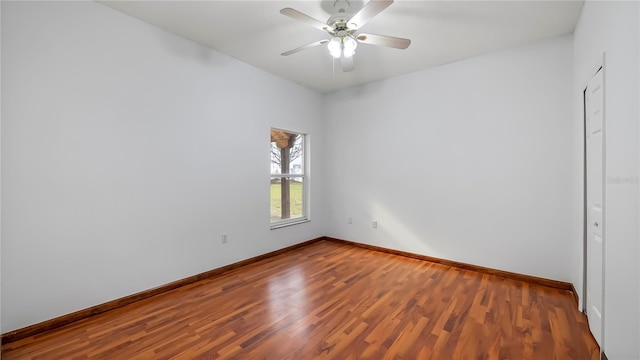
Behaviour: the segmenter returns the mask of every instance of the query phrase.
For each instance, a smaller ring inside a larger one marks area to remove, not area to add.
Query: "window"
[[[306,149],[306,135],[278,129],[271,129],[271,150],[270,207],[271,229],[306,221],[308,220],[307,211],[307,180],[305,163]]]

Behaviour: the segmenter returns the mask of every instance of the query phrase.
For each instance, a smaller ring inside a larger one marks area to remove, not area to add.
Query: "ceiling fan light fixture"
[[[342,42],[343,44],[343,53],[345,57],[350,57],[354,55],[355,54],[355,50],[357,46],[357,41],[348,35],[347,37],[344,37]]]
[[[334,58],[340,58],[341,56],[343,44],[342,43],[342,39],[339,37],[334,37],[328,42],[327,46],[330,53]]]
[[[341,37],[339,36],[334,37],[328,42],[327,46],[330,53],[334,58],[346,57],[350,57],[355,54],[355,50],[357,46],[357,41],[353,38],[349,36],[345,36]]]

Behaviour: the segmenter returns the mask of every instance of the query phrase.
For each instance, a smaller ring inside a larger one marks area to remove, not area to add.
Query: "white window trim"
[[[308,222],[311,222],[310,213],[310,208],[309,204],[310,200],[309,191],[310,186],[309,171],[309,135],[305,133],[272,127],[270,130],[276,130],[286,132],[303,136],[303,149],[302,170],[302,174],[294,174],[290,173],[284,174],[273,174],[270,170],[269,183],[270,185],[271,178],[277,177],[282,178],[302,178],[303,180],[302,192],[303,204],[303,216],[281,220],[270,221],[270,229],[272,230]]]

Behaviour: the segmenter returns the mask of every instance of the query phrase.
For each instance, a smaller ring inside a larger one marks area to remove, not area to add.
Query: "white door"
[[[586,283],[587,303],[586,309],[591,332],[602,349],[603,309],[603,242],[604,238],[603,225],[603,206],[604,150],[603,146],[604,142],[603,126],[604,118],[604,93],[603,72],[601,68],[589,83],[585,91],[585,110],[587,166],[586,176],[587,188],[587,197],[586,201],[587,211],[586,241],[587,251],[587,279]]]

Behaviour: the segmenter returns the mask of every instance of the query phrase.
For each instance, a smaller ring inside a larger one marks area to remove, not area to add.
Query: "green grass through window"
[[[290,186],[291,218],[303,216],[303,198],[302,183],[293,181],[291,181]],[[279,220],[281,217],[281,183],[273,183],[271,186],[271,220]]]

